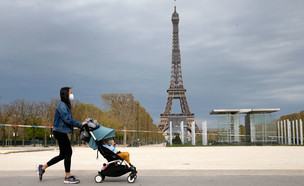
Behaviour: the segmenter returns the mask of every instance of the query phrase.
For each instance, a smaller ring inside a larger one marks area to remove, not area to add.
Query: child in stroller
[[[134,183],[137,177],[137,173],[136,168],[132,165],[129,164],[126,160],[115,153],[111,150],[103,146],[102,144],[105,139],[112,138],[115,136],[115,130],[102,126],[99,127],[95,129],[90,127],[86,125],[82,128],[82,133],[88,133],[85,135],[85,134],[82,136],[88,136],[87,134],[89,134],[90,138],[83,139],[84,141],[89,142],[89,146],[94,150],[98,149],[98,150],[101,154],[108,162],[103,164],[101,171],[98,171],[98,175],[95,176],[95,182],[100,183],[104,180],[106,176],[111,177],[118,177],[130,172],[129,176],[127,177],[127,181],[130,183]]]
[[[110,140],[109,139],[108,144],[106,140],[101,140],[101,144],[102,146],[107,148],[109,149],[119,156],[125,159],[127,162],[128,163],[132,166],[130,162],[130,154],[127,152],[122,152],[117,150],[116,148],[116,144],[114,140]]]

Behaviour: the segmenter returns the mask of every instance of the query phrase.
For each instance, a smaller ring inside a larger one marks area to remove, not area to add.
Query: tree
[[[146,144],[156,142],[163,141],[163,135],[155,133],[158,129],[156,125],[155,125],[149,113],[140,105],[139,101],[134,100],[133,94],[102,94],[103,103],[107,109],[102,111],[97,107],[91,104],[82,103],[76,100],[72,103],[73,114],[73,118],[78,121],[82,121],[88,118],[92,118],[98,121],[100,124],[110,128],[118,129],[122,129],[126,132],[116,134],[116,138],[121,139],[126,146],[127,144],[127,136],[126,129],[154,131],[151,135],[144,133],[128,133],[129,142],[133,143],[133,138],[137,135],[141,142]],[[33,101],[29,101],[22,99],[17,99],[8,104],[0,104],[0,123],[22,125],[49,126],[53,125],[56,108],[60,100],[58,99],[53,99],[49,102],[41,102],[37,103]],[[46,143],[46,137],[50,134],[49,130],[39,128],[35,127],[31,128],[26,127],[22,128],[14,126],[15,127],[6,127],[2,126],[0,132],[3,144],[4,144],[6,138],[11,139],[12,133],[14,136],[14,144],[17,145],[17,138],[22,138],[22,144],[25,145],[25,139],[32,138],[34,142],[37,138],[41,139],[44,137]],[[76,140],[78,132],[76,132]]]
[[[40,116],[42,124],[46,126],[52,126],[54,122],[54,118],[57,106],[59,104],[60,100],[61,99],[53,99],[49,102],[40,102],[41,107],[40,108]]]
[[[45,105],[41,104],[31,103],[29,106],[29,112],[30,116],[29,116],[30,118],[27,124],[30,124],[36,126],[39,124],[41,124],[41,117],[40,117],[42,114],[43,106]],[[36,141],[35,143],[36,139],[35,138],[36,134],[35,136],[36,128],[34,127],[32,127],[33,135],[32,137],[33,141],[35,147],[36,145]],[[23,146],[24,144],[24,137],[23,139]]]
[[[112,110],[113,113],[121,122],[125,131],[124,133],[124,137],[123,141],[124,145],[126,145],[127,137],[126,132],[127,128],[129,129],[134,127],[136,112],[136,101],[134,101],[134,98],[132,94],[102,94],[101,96],[103,101],[103,105]]]
[[[79,121],[83,121],[87,118],[92,118],[100,122],[101,122],[103,115],[102,111],[98,108],[96,107],[92,104],[80,103],[76,103],[78,104],[73,104],[73,115],[74,119]]]
[[[32,104],[33,106],[34,102],[27,101],[23,99],[16,99],[18,100],[14,100],[11,105],[12,105],[14,112],[14,119],[16,124],[18,124],[27,125],[29,121],[32,116],[31,117],[32,108]],[[16,140],[18,132],[18,128],[16,127],[15,126],[14,135],[15,133],[14,138],[15,146],[16,144]],[[22,145],[24,145],[25,132],[26,132],[25,128],[23,128]]]
[[[13,112],[14,111],[12,106],[7,104],[2,104],[4,105],[0,105],[0,122],[4,124],[6,124],[10,122],[12,120]],[[2,126],[2,145],[4,146],[5,137],[6,135],[5,130],[5,126]]]
[[[178,133],[173,140],[172,138],[172,143],[175,144],[181,144],[182,143],[180,137]]]
[[[107,114],[104,118],[107,118],[108,120],[117,121],[123,126],[124,131],[128,130],[142,130],[153,131],[152,135],[148,135],[148,133],[143,133],[137,132],[136,137],[141,140],[141,143],[149,144],[149,141],[154,142],[159,142],[164,140],[163,135],[155,133],[153,132],[159,131],[157,127],[153,122],[153,120],[150,115],[145,108],[141,106],[139,101],[134,100],[133,94],[102,94],[103,105],[109,110],[104,113]],[[124,145],[128,144],[127,143],[127,134],[128,133],[124,132],[123,137]],[[130,144],[133,144],[134,133],[129,133],[130,140]]]
[[[17,99],[12,102],[13,114],[14,121],[16,124],[27,125],[32,125],[36,126],[37,125],[41,125],[41,120],[40,116],[42,115],[42,104],[36,104],[35,102],[31,101],[27,101],[23,99]],[[25,143],[26,130],[27,131],[25,127],[23,127],[22,132],[22,143],[23,147]],[[18,132],[18,128],[16,127],[15,126],[14,136],[15,146],[16,144],[16,140]],[[35,128],[32,128],[33,136],[34,146],[35,144]]]

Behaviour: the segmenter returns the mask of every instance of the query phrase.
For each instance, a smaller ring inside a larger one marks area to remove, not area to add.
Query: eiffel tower
[[[172,55],[171,75],[170,86],[167,91],[168,95],[165,108],[163,114],[160,114],[160,122],[158,128],[164,133],[169,127],[168,123],[170,119],[171,120],[179,121],[186,120],[187,126],[187,130],[191,132],[191,122],[195,122],[194,117],[194,112],[192,114],[185,94],[186,90],[183,85],[181,65],[180,49],[179,44],[179,32],[178,28],[179,20],[179,15],[176,11],[176,6],[174,6],[174,12],[172,15],[173,32]],[[172,109],[173,99],[179,99],[182,113],[176,114],[171,113]],[[199,132],[199,127],[195,123],[195,128],[196,132]]]

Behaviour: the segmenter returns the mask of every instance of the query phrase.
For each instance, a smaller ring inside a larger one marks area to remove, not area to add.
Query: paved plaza
[[[165,147],[161,145],[155,146],[142,146],[138,148],[130,147],[116,147],[121,151],[128,151],[131,155],[131,163],[137,167],[138,173],[138,178],[133,185],[183,185],[187,184],[196,185],[298,185],[304,182],[304,148],[299,146],[235,146],[213,147]],[[32,147],[30,148],[0,148],[0,185],[39,185],[41,184],[46,185],[63,184],[63,178],[64,174],[63,161],[47,169],[43,183],[37,181],[35,170],[36,165],[46,162],[59,153],[58,148],[53,148]],[[78,176],[81,180],[81,184],[88,185],[95,185],[93,178],[106,160],[99,154],[99,159],[96,159],[96,152],[88,147],[73,147],[72,168],[72,173]],[[106,178],[103,184],[112,185],[116,185],[127,184],[126,175],[118,178]]]

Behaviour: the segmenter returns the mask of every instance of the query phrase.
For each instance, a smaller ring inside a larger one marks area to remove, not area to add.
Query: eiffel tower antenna
[[[173,26],[172,52],[171,72],[170,85],[168,91],[167,89],[168,95],[166,105],[163,114],[159,115],[161,120],[158,127],[163,133],[169,128],[168,124],[169,120],[173,120],[177,122],[184,121],[187,123],[187,130],[192,132],[191,129],[191,123],[195,121],[194,118],[194,113],[192,113],[188,104],[185,92],[187,90],[184,88],[182,75],[181,64],[180,50],[179,41],[179,30],[178,26],[179,22],[179,15],[176,11],[176,6],[174,6],[174,11],[171,19]],[[176,114],[171,113],[172,109],[173,99],[179,99],[182,113]],[[199,132],[199,127],[195,124],[196,131]],[[176,2],[176,0],[173,1]]]

